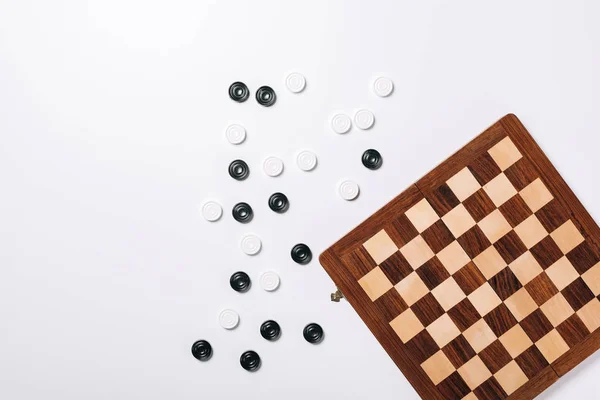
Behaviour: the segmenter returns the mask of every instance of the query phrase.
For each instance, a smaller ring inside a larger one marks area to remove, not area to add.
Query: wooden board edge
[[[581,342],[577,344],[566,353],[557,359],[552,365],[558,376],[563,376],[574,368],[587,358],[596,352],[600,347],[600,330],[596,330]]]
[[[551,366],[546,366],[540,373],[530,380],[523,386],[510,395],[506,400],[528,400],[533,399],[557,381],[559,377]]]
[[[443,397],[419,365],[415,364],[391,327],[387,324],[381,323],[376,316],[371,316],[368,311],[368,299],[364,296],[356,295],[362,290],[356,281],[350,276],[341,274],[344,268],[333,248],[329,248],[319,255],[319,261],[327,273],[338,287],[342,288],[344,296],[360,317],[418,394],[424,399],[443,400]]]

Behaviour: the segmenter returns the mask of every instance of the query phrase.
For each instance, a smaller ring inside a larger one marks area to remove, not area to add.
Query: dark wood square
[[[530,295],[539,306],[543,304],[552,297],[559,292],[554,284],[545,272],[542,272],[531,281],[525,285],[525,287]]]
[[[463,335],[459,335],[459,336],[446,345],[442,350],[454,366],[454,367],[458,369],[465,363],[476,355],[475,351]]]
[[[423,330],[416,335],[406,343],[406,347],[410,355],[417,364],[421,364],[435,354],[440,350],[439,346],[436,343],[427,330]]]
[[[530,161],[523,157],[514,164],[508,168],[504,172],[509,180],[518,191],[522,190],[524,188],[531,183],[540,176]]]
[[[479,189],[478,191],[465,200],[463,201],[463,205],[474,219],[477,223],[485,217],[494,211],[496,207],[485,191],[483,189]]]
[[[389,280],[395,285],[407,276],[413,272],[413,269],[403,255],[398,251],[397,251],[380,264],[381,269]]]
[[[515,358],[515,361],[523,371],[530,380],[543,370],[543,369],[549,365],[547,361],[543,355],[536,346],[531,346],[521,354]]]
[[[385,230],[398,248],[401,248],[413,239],[418,236],[419,233],[413,225],[405,214],[402,214],[399,216],[388,225],[385,228]]]
[[[529,337],[534,343],[538,341],[548,333],[554,328],[551,322],[547,318],[541,309],[537,309],[530,314],[519,323],[523,329]]]
[[[518,235],[513,229],[511,231],[498,240],[494,245],[494,246],[498,252],[502,257],[507,264],[511,263],[518,258],[527,251],[527,248]]]
[[[508,266],[494,276],[489,280],[489,284],[503,301],[505,300],[519,290],[522,286],[520,282]]]
[[[428,293],[410,307],[421,322],[425,326],[429,325],[444,314],[444,310],[439,303],[431,293]]]
[[[574,346],[588,336],[590,332],[577,314],[574,314],[566,320],[561,323],[556,329],[570,347]]]
[[[377,310],[384,319],[386,321],[391,321],[403,312],[409,308],[405,301],[401,297],[397,290],[388,290],[382,295],[373,302]]]
[[[438,258],[435,256],[428,261],[415,271],[430,290],[436,287],[450,277],[450,275],[446,269],[441,263]]]
[[[563,257],[563,253],[552,238],[551,236],[547,236],[541,241],[530,249],[530,251],[534,257],[538,262],[543,269],[546,269],[552,265],[561,258]]]
[[[362,245],[352,251],[342,256],[342,260],[344,261],[347,271],[357,280],[361,278],[376,267],[377,265],[365,248]]]
[[[513,228],[518,225],[531,215],[534,213],[531,210],[527,205],[520,195],[516,195],[500,206],[499,209],[502,214]]]
[[[580,274],[584,274],[588,270],[599,262],[600,262],[600,259],[597,254],[596,250],[594,250],[586,240],[578,246],[567,254],[567,257],[574,267]]]
[[[513,315],[503,302],[500,305],[483,317],[486,322],[491,329],[498,338],[518,323]]]
[[[506,365],[513,360],[513,359],[507,351],[503,344],[498,340],[496,340],[480,352],[479,356],[484,363],[488,368],[493,375]]]
[[[488,153],[484,153],[484,154],[473,161],[469,165],[469,169],[481,186],[485,185],[502,172],[501,170],[493,159]]]
[[[559,202],[557,199],[553,199],[547,204],[535,213],[536,216],[547,232],[552,232],[569,220],[569,214]]]
[[[450,211],[460,203],[458,199],[446,183],[445,183],[440,186],[429,193],[426,197],[432,207],[441,218],[443,216]]]
[[[477,224],[461,236],[457,240],[467,254],[472,259],[481,253],[486,249],[491,246],[491,243],[483,232]]]
[[[471,391],[467,384],[462,378],[459,373],[455,371],[454,373],[438,384],[437,388],[445,399],[450,400],[460,400],[467,396]]]
[[[473,392],[479,400],[502,400],[507,398],[508,396],[496,379],[496,378],[492,376],[473,391]]]
[[[486,282],[485,278],[477,266],[473,262],[469,262],[463,267],[459,271],[455,272],[453,276],[455,280],[459,286],[467,296]]]
[[[424,231],[423,231],[421,235],[425,241],[429,246],[434,253],[438,253],[452,243],[455,239],[450,231],[441,219],[435,223]]]
[[[585,283],[581,277],[580,277],[564,288],[561,292],[567,301],[576,312],[580,309],[595,297],[593,293]]]
[[[464,331],[478,321],[481,317],[479,313],[467,297],[460,302],[448,311],[448,315],[459,329],[462,333]]]

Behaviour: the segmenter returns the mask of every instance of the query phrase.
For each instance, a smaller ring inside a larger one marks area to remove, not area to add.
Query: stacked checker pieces
[[[516,118],[509,114],[321,255],[322,264],[422,397],[428,399],[487,399],[532,398],[600,347],[600,257],[598,247],[599,229]]]

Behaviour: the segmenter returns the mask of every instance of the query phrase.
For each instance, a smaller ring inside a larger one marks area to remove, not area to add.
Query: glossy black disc
[[[243,102],[247,100],[249,96],[249,90],[247,86],[242,82],[235,82],[230,85],[229,90],[229,95],[231,99],[237,102]]]
[[[243,353],[240,358],[240,364],[245,370],[253,372],[259,369],[261,364],[261,360],[259,356],[256,352],[250,350]]]
[[[320,343],[324,337],[324,333],[322,327],[318,324],[314,323],[310,323],[305,327],[303,331],[303,335],[306,341],[310,343],[315,344]]]
[[[207,361],[211,358],[212,354],[212,347],[208,341],[204,340],[200,340],[195,342],[192,346],[191,351],[193,356],[197,359],[201,361]]]
[[[261,325],[260,330],[261,336],[267,340],[272,341],[279,339],[281,333],[281,329],[278,323],[272,320],[268,320]]]
[[[241,223],[247,223],[251,221],[253,217],[253,211],[250,205],[244,202],[240,202],[233,207],[232,212],[233,218],[237,221]]]
[[[228,170],[231,177],[239,181],[245,180],[249,175],[250,171],[248,165],[242,160],[237,159],[231,162]]]
[[[269,198],[268,204],[270,209],[275,212],[280,213],[285,213],[289,208],[289,201],[286,195],[282,193],[279,192],[272,194]]]
[[[274,91],[271,87],[267,86],[262,86],[257,90],[256,95],[256,99],[259,104],[268,107],[272,106],[276,100],[276,95]]]
[[[373,170],[378,170],[381,166],[383,161],[381,155],[377,150],[373,149],[368,149],[363,153],[362,158],[362,164],[367,168]]]
[[[307,245],[301,243],[294,246],[291,251],[291,258],[297,263],[303,265],[308,264],[312,259],[312,253],[310,249]]]
[[[242,271],[238,271],[231,275],[230,281],[230,285],[234,291],[241,292],[241,293],[246,292],[250,289],[251,283],[250,277],[246,273]]]

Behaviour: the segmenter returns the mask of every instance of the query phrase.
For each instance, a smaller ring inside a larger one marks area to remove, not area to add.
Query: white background
[[[326,247],[507,112],[517,114],[594,217],[600,218],[597,178],[597,136],[600,131],[600,3],[593,1],[404,1],[235,2],[102,0],[0,0],[0,398],[7,399],[295,399],[335,399],[418,398],[414,391],[348,304],[328,301],[333,285],[316,258]],[[593,356],[541,396],[545,399],[597,398],[600,356]],[[329,130],[328,119],[336,110],[352,114],[357,108],[370,108],[377,118],[374,129],[338,135]],[[279,95],[275,107],[263,108],[252,99],[238,105],[227,97],[227,87],[235,80],[245,81],[253,92],[261,85],[271,85]],[[213,225],[201,219],[197,207],[210,197],[224,205],[224,217]],[[381,74],[393,78],[396,89],[392,96],[381,100],[370,91],[370,79]],[[345,202],[336,195],[336,184],[345,177],[359,182],[362,195],[354,202]],[[318,153],[319,165],[312,173],[301,172],[293,162],[296,151],[306,148]],[[263,238],[263,252],[250,258],[239,250],[239,239],[248,231]],[[236,270],[248,271],[255,284],[248,294],[231,291],[227,279]],[[245,125],[248,141],[237,147],[225,142],[223,130],[231,120]],[[294,265],[288,254],[296,242],[307,242],[316,256],[308,266]],[[277,343],[266,342],[258,333],[259,324],[270,317],[282,324],[283,336]],[[305,342],[300,331],[310,321],[319,322],[327,332],[325,341],[316,347]],[[190,344],[203,337],[214,345],[214,358],[205,364],[191,357]],[[228,176],[226,167],[233,158],[243,158],[251,167],[250,179],[239,183]],[[265,176],[259,166],[267,154],[282,157],[286,169],[278,179]],[[239,354],[252,348],[262,356],[263,368],[252,375],[239,366]],[[309,85],[298,96],[285,91],[283,79],[290,70],[303,73]],[[261,271],[276,270],[283,280],[279,291],[267,294],[257,285]],[[288,194],[291,210],[282,216],[268,210],[267,197],[276,190]],[[231,218],[231,207],[240,200],[252,204],[256,218],[247,226]],[[235,331],[223,331],[216,319],[222,308],[237,309],[242,322]],[[381,150],[385,166],[371,172],[360,164],[360,154],[369,147]]]

